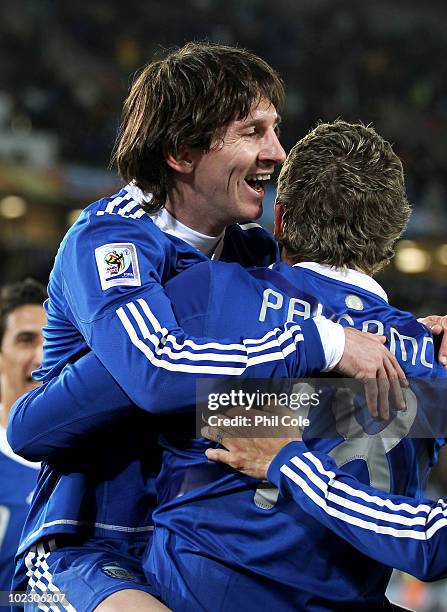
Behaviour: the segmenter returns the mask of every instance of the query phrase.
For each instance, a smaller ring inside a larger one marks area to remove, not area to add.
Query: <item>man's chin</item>
[[[262,216],[263,212],[263,207],[262,202],[256,209],[251,212],[251,214],[247,213],[247,215],[238,219],[236,223],[243,224],[244,224],[256,221]]]

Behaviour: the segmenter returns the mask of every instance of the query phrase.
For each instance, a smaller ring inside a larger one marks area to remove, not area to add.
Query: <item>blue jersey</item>
[[[168,413],[195,399],[195,380],[199,376],[295,376],[323,367],[324,357],[317,329],[312,321],[273,330],[268,339],[230,334],[227,339],[217,342],[211,337],[188,336],[178,325],[162,285],[178,272],[206,258],[187,243],[158,229],[136,200],[135,187],[129,185],[116,196],[98,201],[86,208],[62,242],[50,277],[43,364],[38,376],[47,383],[25,397],[13,408],[8,431],[13,448],[26,456],[36,458],[43,447],[47,463],[43,467],[20,549],[24,551],[34,542],[55,533],[76,533],[82,531],[102,537],[139,539],[152,530],[151,515],[154,502],[153,476],[158,470],[153,415]],[[257,225],[227,227],[221,257],[251,265],[258,249],[263,265],[277,254],[271,238]],[[72,362],[89,349],[95,354],[82,357],[91,364],[84,371]],[[66,453],[57,461],[51,449],[62,444]],[[49,400],[55,390],[61,391],[59,404]],[[79,433],[98,433],[79,443]],[[32,410],[39,424],[27,418]],[[61,443],[61,434],[69,437]],[[111,454],[109,448],[120,449]]]
[[[14,559],[19,543],[23,527],[30,505],[32,495],[36,486],[39,469],[39,464],[29,462],[14,454],[6,439],[6,431],[0,427],[0,591],[10,591],[14,569]]]
[[[365,554],[379,562],[413,575],[422,580],[438,580],[447,576],[447,500],[415,499],[407,496],[393,495],[362,484],[353,475],[339,469],[335,462],[325,454],[309,450],[303,441],[287,444],[273,460],[268,471],[268,480],[278,487],[281,496],[290,497],[308,514]]]
[[[160,439],[165,449],[162,470],[158,480],[159,505],[154,515],[155,531],[152,549],[145,561],[145,570],[155,579],[169,607],[185,610],[208,609],[230,610],[240,606],[247,610],[346,610],[350,609],[377,610],[385,605],[384,595],[391,570],[363,555],[324,527],[287,497],[223,466],[207,462],[204,452],[210,443],[203,439],[188,439],[184,429],[172,423]],[[382,289],[369,276],[351,271],[346,275],[315,264],[293,266],[278,264],[267,270],[255,270],[250,274],[238,266],[201,264],[173,280],[168,287],[179,321],[196,333],[226,336],[230,329],[252,330],[279,324],[287,320],[297,322],[321,313],[358,329],[388,335],[389,344],[408,376],[427,378],[446,375],[435,361],[432,336],[412,315],[389,306]],[[421,496],[430,465],[435,461],[442,439],[413,439],[409,437],[416,422],[415,402],[409,402],[407,411],[385,425],[372,421],[366,413],[355,424],[359,431],[349,436],[331,401],[309,411],[310,422],[332,421],[334,435],[321,439],[309,438],[308,448],[330,454],[338,464],[362,481],[395,493]],[[185,290],[192,285],[197,289],[193,292]]]

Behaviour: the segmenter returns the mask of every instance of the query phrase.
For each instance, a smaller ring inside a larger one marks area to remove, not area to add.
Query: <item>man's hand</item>
[[[346,341],[345,348],[342,358],[333,371],[347,377],[351,377],[363,382],[365,389],[366,401],[371,415],[375,417],[379,416],[385,419],[389,419],[389,394],[391,390],[395,403],[395,407],[399,410],[406,410],[402,387],[408,387],[405,375],[396,358],[384,346],[386,340],[385,336],[379,336],[368,333],[363,333],[351,328],[345,328]]]
[[[237,470],[242,473],[257,479],[262,480],[266,479],[268,469],[273,458],[281,449],[285,445],[293,441],[300,441],[300,437],[290,438],[236,438],[225,434],[232,434],[223,427],[217,427],[205,426],[201,431],[203,437],[223,445],[226,449],[207,449],[206,454],[207,458],[214,461],[223,463]]]
[[[431,331],[434,336],[438,336],[442,335],[438,355],[438,360],[440,364],[447,368],[447,315],[442,316],[438,315],[431,315],[418,320],[422,323]]]

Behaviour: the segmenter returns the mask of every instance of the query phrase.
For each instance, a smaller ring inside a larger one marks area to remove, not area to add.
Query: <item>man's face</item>
[[[31,378],[32,371],[40,366],[42,361],[42,351],[43,343],[42,328],[46,322],[46,316],[43,306],[30,304],[18,307],[7,315],[5,331],[1,344],[0,359],[0,367],[2,398],[3,402],[13,402],[21,395],[35,388],[39,384]]]
[[[222,227],[234,222],[256,220],[262,213],[262,205],[266,182],[273,172],[276,164],[284,162],[286,155],[277,137],[277,127],[279,120],[275,107],[265,99],[261,99],[260,103],[254,106],[246,119],[232,121],[221,138],[212,143],[212,149],[207,153],[203,153],[196,161],[194,176],[194,189],[201,201],[206,203],[211,217]]]

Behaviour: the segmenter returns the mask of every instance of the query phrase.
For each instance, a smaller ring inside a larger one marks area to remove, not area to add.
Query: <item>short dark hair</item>
[[[5,285],[0,292],[0,347],[6,329],[7,319],[8,315],[19,307],[26,305],[42,305],[47,298],[47,293],[45,288],[42,284],[31,278],[26,278],[25,280]]]
[[[406,195],[402,164],[389,143],[376,133],[374,129],[360,123],[352,124],[338,120],[332,123],[322,123],[296,144],[290,152],[280,174],[278,182],[278,198],[283,210],[283,235],[279,241],[286,249],[288,257],[294,261],[313,261],[339,268],[355,268],[373,274],[386,265],[394,254],[394,244],[406,227],[411,211]]]
[[[284,102],[284,86],[278,75],[266,62],[244,49],[203,42],[190,42],[183,47],[170,52],[165,58],[147,65],[134,82],[124,105],[122,121],[112,159],[116,162],[121,177],[125,182],[134,181],[139,188],[153,194],[153,200],[144,206],[148,212],[155,212],[165,204],[171,171],[165,160],[166,151],[176,156],[183,146],[209,151],[215,138],[232,120],[246,118],[255,104],[264,98],[271,102],[280,113]]]

